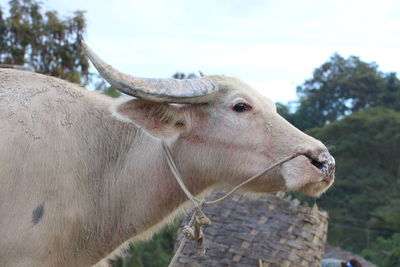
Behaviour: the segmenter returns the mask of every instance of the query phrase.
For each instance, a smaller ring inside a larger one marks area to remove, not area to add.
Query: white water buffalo
[[[297,153],[302,154],[287,162],[249,184],[245,189],[256,192],[299,191],[312,196],[320,195],[333,183],[334,161],[322,143],[298,130],[277,114],[275,104],[239,80],[223,76],[205,76],[198,79],[179,80],[169,79],[145,79],[121,73],[105,63],[84,44],[86,52],[102,76],[116,88],[132,97],[116,100],[55,78],[33,73],[0,68],[0,266],[26,267],[39,266],[86,266],[94,264],[128,241],[148,237],[172,219],[187,201],[185,196],[174,179],[163,155],[162,140],[169,145],[184,182],[192,193],[198,195],[218,184],[235,185],[285,157]]]

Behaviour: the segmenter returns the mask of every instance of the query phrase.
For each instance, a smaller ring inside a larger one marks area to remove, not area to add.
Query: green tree
[[[323,208],[329,211],[330,217],[330,231],[328,235],[329,241],[333,244],[358,252],[368,248],[378,237],[389,238],[396,232],[400,232],[399,218],[400,210],[400,177],[399,172],[400,160],[399,156],[400,150],[400,113],[394,110],[375,107],[357,112],[340,120],[320,128],[309,129],[308,133],[333,147],[333,154],[337,161],[337,168],[336,179],[332,189],[327,192],[325,196],[318,201]]]
[[[315,127],[316,127],[320,124],[317,116],[312,116],[315,112],[314,108],[310,105],[310,101],[306,98],[304,98],[299,101],[297,105],[296,102],[290,102],[286,105],[281,103],[277,103],[277,112],[292,124],[301,130],[309,129]],[[297,106],[295,109],[293,106]]]
[[[113,263],[113,267],[121,267],[125,266],[136,267],[151,267],[168,266],[169,263],[173,256],[174,244],[176,237],[179,224],[177,221],[173,225],[165,228],[160,232],[155,235],[151,240],[147,242],[143,242],[132,244],[129,248],[127,252],[129,256],[122,258],[116,259],[118,260]]]
[[[177,72],[171,76],[173,77],[171,78],[180,79],[188,79],[197,78],[198,76],[196,74],[192,73],[186,74],[182,72]]]
[[[312,77],[297,88],[299,101],[286,105],[278,104],[278,112],[294,125],[326,143],[337,160],[337,172],[334,186],[317,202],[330,213],[328,240],[331,244],[360,253],[381,266],[398,266],[400,250],[399,242],[400,224],[400,153],[400,81],[395,73],[384,73],[378,70],[378,65],[374,63],[366,63],[353,56],[346,59],[336,54],[315,70]],[[306,200],[304,196],[297,195],[300,198]]]
[[[345,116],[368,107],[379,106],[400,110],[400,82],[395,73],[384,73],[378,70],[378,65],[375,63],[368,63],[361,61],[358,57],[352,56],[346,59],[335,53],[329,60],[314,70],[312,78],[307,80],[301,85],[297,87],[297,91],[299,98],[298,107],[295,112],[286,114],[286,118],[296,126],[302,130],[315,127],[319,127],[342,118]]]
[[[378,96],[379,101],[378,102],[381,106],[393,109],[398,110],[400,111],[400,80],[397,78],[396,73],[388,73],[384,75],[384,78],[385,86],[382,94]]]
[[[104,92],[102,93],[104,94],[111,97],[116,98],[120,97],[123,94],[113,87],[109,86],[107,82],[106,83],[100,75],[97,75],[100,80],[99,82],[95,84],[96,91],[97,90]]]
[[[33,0],[11,0],[9,3],[9,15],[5,18],[0,5],[0,64],[24,65],[37,72],[62,78],[73,82],[80,83],[87,81],[89,76],[88,67],[88,61],[86,57],[80,54],[80,48],[79,43],[83,36],[86,28],[86,23],[83,11],[75,11],[72,17],[61,18],[56,11],[42,11],[40,2]]]
[[[393,267],[400,266],[400,233],[398,233],[388,238],[379,237],[371,246],[371,247],[363,251],[363,255],[368,259],[373,260],[381,266]]]
[[[330,60],[315,70],[311,79],[305,81],[297,90],[301,100],[306,98],[310,107],[314,117],[317,116],[318,126],[324,125],[325,123],[334,121],[350,113],[369,106],[374,106],[377,102],[377,96],[383,90],[384,84],[384,80],[375,63],[366,63],[362,61],[357,57],[351,56],[346,59],[335,53]]]

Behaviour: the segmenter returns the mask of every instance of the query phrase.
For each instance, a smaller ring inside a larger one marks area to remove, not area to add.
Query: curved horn
[[[218,91],[218,86],[213,80],[204,77],[196,79],[186,79],[182,80],[170,78],[164,79],[142,78],[123,73],[117,70],[110,65],[106,63],[94,53],[86,43],[82,41],[81,46],[102,77],[109,82],[111,86],[126,94],[155,102],[182,103],[206,103],[212,98],[212,94]]]

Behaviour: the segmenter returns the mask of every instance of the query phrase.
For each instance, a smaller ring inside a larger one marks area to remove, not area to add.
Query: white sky
[[[361,1],[343,0],[269,0],[111,0],[50,0],[45,3],[47,8],[54,9],[63,15],[70,15],[73,10],[86,10],[88,23],[86,42],[106,61],[124,72],[146,77],[169,77],[177,71],[188,73],[201,70],[207,74],[223,74],[240,78],[275,101],[285,102],[296,99],[295,87],[311,76],[314,69],[329,59],[332,54],[337,52],[343,56],[355,55],[368,62],[375,61],[383,72],[393,71],[400,73],[400,0]]]

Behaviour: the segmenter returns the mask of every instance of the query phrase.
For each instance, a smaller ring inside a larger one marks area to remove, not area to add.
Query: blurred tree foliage
[[[87,82],[89,76],[88,67],[88,61],[86,57],[80,54],[79,43],[86,29],[86,22],[83,11],[75,11],[72,17],[61,18],[56,11],[42,11],[41,2],[33,0],[10,0],[8,13],[7,17],[3,11],[4,7],[0,6],[0,64],[24,65],[37,72],[59,77],[77,83]]]
[[[120,258],[113,263],[113,267],[122,267],[126,266],[133,267],[154,267],[167,266],[172,258],[173,253],[174,249],[174,244],[179,224],[179,222],[175,222],[173,225],[165,228],[160,232],[155,235],[151,240],[146,242],[142,242],[131,245],[127,251],[128,256],[124,258]]]
[[[297,88],[300,101],[286,105],[278,103],[278,112],[296,126],[327,144],[337,161],[337,177],[333,186],[317,203],[329,212],[330,218],[328,241],[332,244],[359,253],[381,266],[400,266],[400,247],[399,243],[400,221],[400,82],[395,73],[384,73],[378,70],[378,64],[362,62],[358,57],[352,56],[346,59],[335,53],[327,62],[315,69],[312,77]],[[295,195],[305,200],[305,196]]]
[[[400,266],[400,233],[397,233],[388,238],[378,237],[371,245],[369,248],[364,250],[363,253],[367,258],[374,259],[378,266],[387,266],[393,267]]]
[[[103,94],[104,94],[111,97],[116,98],[120,97],[122,94],[122,93],[118,91],[118,90],[111,86],[99,75],[97,75],[100,80],[95,85],[96,90],[99,90],[103,92]]]
[[[296,112],[285,114],[285,117],[292,123],[302,130],[314,127],[319,127],[342,118],[356,111],[369,107],[380,106],[397,110],[400,110],[400,82],[395,73],[383,73],[378,70],[378,65],[374,63],[368,63],[361,61],[358,57],[352,56],[346,59],[336,53],[326,62],[314,70],[312,78],[307,80],[301,85],[297,87],[299,99],[297,106]]]
[[[196,74],[192,73],[186,74],[181,72],[177,72],[171,76],[173,77],[171,78],[180,79],[189,79],[198,78],[198,76]]]
[[[330,243],[357,252],[367,249],[380,237],[389,239],[395,232],[400,233],[400,176],[399,172],[400,160],[399,156],[400,148],[400,112],[394,110],[377,107],[375,108],[368,108],[321,128],[315,128],[306,132],[333,147],[332,152],[337,161],[336,181],[332,189],[318,201],[321,207],[329,211],[330,219],[330,226],[328,238]]]

